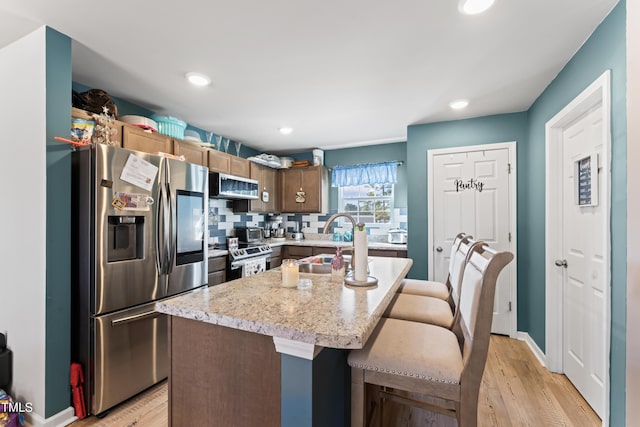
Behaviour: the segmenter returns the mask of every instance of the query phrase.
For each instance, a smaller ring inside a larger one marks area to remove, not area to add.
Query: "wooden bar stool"
[[[452,328],[457,313],[458,303],[460,296],[460,288],[463,278],[463,271],[472,253],[480,248],[484,243],[474,241],[468,237],[463,237],[452,257],[450,279],[452,285],[451,295],[448,301],[433,297],[401,293],[396,294],[382,317],[426,323],[448,328]]]
[[[415,295],[428,296],[444,300],[449,300],[451,293],[452,286],[451,277],[453,268],[454,256],[461,242],[465,237],[467,235],[463,232],[457,235],[454,239],[451,248],[449,263],[449,269],[447,278],[445,282],[440,282],[427,280],[413,279],[404,279],[401,284],[397,292]]]
[[[457,417],[458,427],[476,427],[478,394],[487,356],[493,313],[495,286],[499,273],[514,258],[510,252],[496,252],[483,245],[480,250],[472,252],[471,258],[465,266],[461,292],[459,315],[452,330],[429,324],[387,318],[381,320],[363,349],[350,351],[348,362],[352,370],[351,411],[351,427],[369,425],[369,418],[382,420],[384,400],[389,399],[435,412]],[[402,393],[413,393],[410,399]],[[373,400],[366,394],[374,392]]]

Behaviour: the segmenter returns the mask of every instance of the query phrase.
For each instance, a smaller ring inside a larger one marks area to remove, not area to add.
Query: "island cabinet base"
[[[176,427],[190,426],[225,427],[344,427],[350,424],[350,370],[347,364],[348,350],[324,348],[312,360],[276,352],[273,337],[215,325],[179,317],[171,316],[169,324],[169,344],[170,360],[169,383],[169,426]]]
[[[169,425],[174,427],[191,426],[231,427],[250,426],[279,427],[281,423],[281,356],[275,350],[272,337],[177,317],[171,315],[169,331],[170,370],[169,375]]]

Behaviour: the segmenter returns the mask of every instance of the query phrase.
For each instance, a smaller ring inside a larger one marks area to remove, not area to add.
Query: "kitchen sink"
[[[334,254],[320,254],[298,260],[299,271],[300,273],[315,274],[331,274],[331,266],[330,261]],[[351,255],[344,255],[344,261],[348,271],[350,268],[350,263]],[[276,267],[273,271],[280,271],[280,267]]]
[[[327,274],[331,273],[331,264],[304,263],[299,263],[299,272],[302,273],[323,274]]]
[[[331,264],[327,263],[319,264],[321,263],[314,263],[302,262],[298,264],[300,274],[301,273],[314,274],[331,274]],[[281,271],[281,267],[273,268],[273,271]]]

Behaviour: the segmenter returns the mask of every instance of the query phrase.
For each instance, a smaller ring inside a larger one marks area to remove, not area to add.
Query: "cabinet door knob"
[[[437,252],[442,252],[443,250],[444,249],[440,246],[439,245],[436,249]]]
[[[568,264],[565,258],[561,260],[555,260],[555,265],[561,267],[567,268]]]

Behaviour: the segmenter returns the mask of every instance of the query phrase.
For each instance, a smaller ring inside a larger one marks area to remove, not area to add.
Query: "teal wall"
[[[545,124],[606,70],[610,68],[612,79],[612,149],[611,240],[612,246],[611,373],[611,393],[610,426],[625,426],[626,261],[626,43],[625,0],[613,10],[527,112],[408,127],[407,149],[409,192],[409,256],[414,259],[414,266],[410,273],[411,277],[425,278],[427,273],[426,243],[427,239],[426,162],[426,150],[431,149],[516,140],[517,146],[518,200],[518,330],[527,332],[541,349],[545,350],[545,165]]]
[[[541,349],[545,349],[545,302],[544,251],[545,179],[543,166],[545,154],[545,123],[555,115],[604,72],[611,69],[611,125],[612,129],[611,198],[611,295],[612,299],[611,322],[611,410],[610,426],[625,426],[625,370],[626,308],[626,126],[626,2],[622,0],[537,100],[529,110],[528,144],[524,147],[525,161],[521,166],[521,175],[527,177],[524,190],[519,196],[523,210],[527,213],[527,219],[520,229],[519,241],[528,243],[520,248],[518,256],[530,261],[518,264],[519,329],[527,331]]]
[[[71,206],[71,150],[69,146],[55,141],[53,136],[68,136],[70,127],[71,83],[71,39],[50,28],[46,28],[46,160],[47,166],[46,181],[46,309],[45,356],[45,417],[50,417],[70,406],[69,370],[70,360],[70,292],[71,274],[70,270],[71,238],[70,210]]]
[[[414,262],[408,277],[426,279],[428,272],[427,241],[428,237],[427,224],[427,150],[493,143],[516,141],[518,166],[523,158],[522,148],[526,143],[527,113],[513,113],[463,120],[411,126],[408,127],[407,162],[408,198],[408,255]],[[526,180],[526,175],[517,166],[518,180],[518,227],[527,222],[526,213],[520,206],[522,182]],[[518,277],[521,269],[518,265]]]
[[[407,157],[406,142],[393,143],[380,145],[358,147],[325,151],[324,156],[324,163],[326,167],[332,168],[338,165],[348,166],[358,164],[383,162],[391,160],[396,160],[405,162],[405,164],[398,167],[398,181],[394,188],[394,208],[407,208],[407,174],[406,159]],[[337,210],[338,204],[338,189],[334,187],[330,187],[330,202],[329,207],[331,211]]]
[[[350,425],[350,369],[347,362],[349,351],[340,349],[324,348],[313,360],[309,360],[285,354],[281,354],[281,427],[306,427],[321,426],[342,427]]]
[[[116,97],[112,97],[118,108],[118,116],[127,115],[138,115],[142,116],[149,117],[155,112],[148,109],[120,98]],[[92,89],[91,87],[82,84],[77,82],[72,82],[72,89],[79,93]]]

